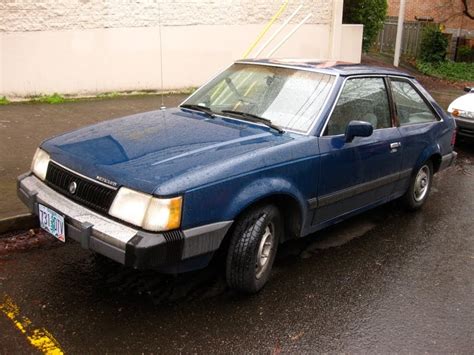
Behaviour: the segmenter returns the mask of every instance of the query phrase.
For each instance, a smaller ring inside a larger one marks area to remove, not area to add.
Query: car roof
[[[337,74],[342,76],[363,75],[395,75],[413,78],[413,76],[402,71],[390,68],[365,65],[361,64],[357,64],[339,61],[330,61],[310,59],[242,59],[235,62],[238,63],[266,65],[285,67],[291,67],[296,69],[307,70],[332,74]]]

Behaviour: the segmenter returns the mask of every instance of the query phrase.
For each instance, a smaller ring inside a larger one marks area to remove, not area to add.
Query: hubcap
[[[418,202],[424,199],[428,191],[429,186],[430,172],[428,165],[424,165],[418,172],[418,173],[415,180],[414,189],[414,199]]]
[[[273,224],[270,224],[266,226],[264,233],[262,237],[259,245],[256,263],[256,278],[259,279],[268,267],[273,247],[274,242],[273,229],[274,231]]]

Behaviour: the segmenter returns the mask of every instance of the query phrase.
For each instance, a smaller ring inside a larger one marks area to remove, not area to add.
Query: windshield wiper
[[[222,110],[221,112],[225,114],[233,115],[234,116],[238,116],[238,118],[242,118],[248,121],[256,123],[261,123],[277,131],[281,134],[284,133],[284,130],[277,126],[273,124],[272,124],[271,120],[262,117],[249,113],[239,111],[231,110]]]
[[[194,110],[202,112],[206,114],[210,117],[213,118],[215,118],[215,113],[208,107],[195,104],[182,104],[180,107]]]

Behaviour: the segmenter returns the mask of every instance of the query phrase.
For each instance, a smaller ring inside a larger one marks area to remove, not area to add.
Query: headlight
[[[50,159],[50,155],[40,148],[37,148],[37,149],[34,155],[31,167],[32,172],[39,178],[42,180],[45,180],[48,166]]]
[[[453,116],[458,117],[462,117],[474,119],[474,112],[472,111],[461,110],[457,109],[453,109],[452,114]]]
[[[109,210],[109,214],[120,219],[150,231],[164,231],[179,228],[181,221],[182,198],[178,197],[169,199],[160,199],[153,196],[122,187],[119,190]]]

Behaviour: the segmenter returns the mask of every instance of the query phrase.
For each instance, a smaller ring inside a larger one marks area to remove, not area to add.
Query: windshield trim
[[[280,63],[260,62],[245,60],[238,60],[233,64],[238,64],[255,65],[273,67],[292,69],[300,71],[305,71],[323,74],[338,76],[340,74],[329,68],[322,68],[306,67],[290,64]]]
[[[286,68],[301,71],[305,71],[334,76],[334,80],[331,88],[317,116],[313,121],[309,128],[304,132],[278,126],[287,133],[291,133],[309,136],[321,118],[327,107],[329,101],[337,88],[336,84],[341,74],[319,69],[306,68],[290,65],[269,63],[265,63],[245,61],[236,61],[217,73],[202,85],[193,93],[180,103],[178,107],[185,103],[201,90],[205,86],[225,71],[227,70],[235,64],[256,65],[272,67]],[[215,115],[236,120],[252,124],[252,122],[239,120],[239,119],[217,112],[216,111]],[[257,123],[256,123],[258,126],[263,126]],[[267,127],[264,124],[263,127]],[[191,110],[193,109],[185,108]]]

